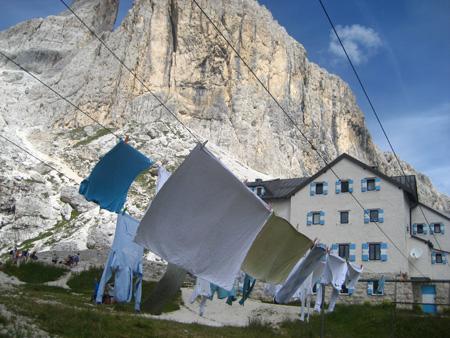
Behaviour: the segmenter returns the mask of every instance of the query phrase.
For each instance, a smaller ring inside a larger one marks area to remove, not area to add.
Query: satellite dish
[[[417,259],[421,257],[423,253],[422,249],[418,248],[412,248],[410,252],[410,257],[414,259]]]

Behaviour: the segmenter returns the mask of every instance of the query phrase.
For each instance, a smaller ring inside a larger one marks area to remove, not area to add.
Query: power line
[[[196,0],[192,0],[218,33],[225,41],[243,63],[263,88],[274,101],[280,109],[288,118],[314,151],[315,151],[325,164],[328,167],[328,163],[324,157],[317,149],[311,141],[307,137],[300,128],[294,120],[274,96],[263,82],[259,78],[253,70],[234,47],[231,43],[199,4]],[[386,233],[380,226],[377,222],[373,222],[382,233],[391,243],[405,259],[409,262],[408,258],[392,239]],[[355,201],[365,212],[365,208],[355,196],[351,192],[350,194]],[[330,170],[339,181],[340,179],[336,173],[333,168],[330,167]],[[412,263],[410,264],[424,277],[426,276]]]
[[[88,30],[111,54],[148,92],[177,120],[190,134],[197,142],[201,143],[201,141],[178,117],[150,88],[146,85],[144,81],[139,78],[135,72],[126,65],[122,59],[118,56],[114,52],[98,35],[93,29],[84,22],[64,0],[59,0],[78,20]]]
[[[33,74],[30,71],[19,64],[10,57],[4,53],[5,52],[0,51],[0,55],[1,55],[20,69],[25,72],[43,85],[59,97],[89,118],[103,128],[120,140],[120,136],[115,133],[109,128],[104,125],[84,111],[80,108],[49,85]]]
[[[323,0],[318,0],[324,13],[328,20],[336,37],[338,40],[340,45],[343,50],[357,80],[363,92],[380,127],[388,143],[404,177],[405,177],[405,182],[409,182],[406,178],[406,174],[402,165],[390,140],[378,114],[358,73],[343,43],[327,10],[322,1]],[[420,210],[427,224],[431,225],[430,224],[420,204],[418,204]],[[433,231],[432,233],[439,248],[442,249]],[[415,188],[406,183],[411,189]],[[417,196],[418,200],[420,198]]]
[[[12,141],[6,137],[0,134],[0,138],[1,138],[18,148],[46,166],[57,172],[61,175],[62,175],[71,181],[72,181],[78,184],[74,179],[69,177],[65,174],[53,166],[47,163],[36,156],[26,149],[16,143]]]

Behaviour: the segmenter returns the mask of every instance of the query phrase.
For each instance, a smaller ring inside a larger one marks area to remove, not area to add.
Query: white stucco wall
[[[407,272],[409,268],[407,259],[400,254],[374,223],[364,224],[364,214],[363,210],[352,197],[349,193],[335,194],[335,188],[336,176],[329,170],[315,180],[316,182],[324,181],[328,182],[328,195],[320,195],[310,196],[310,189],[308,185],[294,195],[291,199],[290,221],[298,230],[311,238],[319,238],[323,242],[329,245],[333,243],[356,243],[355,255],[357,264],[363,263],[367,272],[390,273]],[[384,210],[384,223],[378,223],[381,228],[396,244],[405,255],[408,251],[407,243],[409,219],[409,205],[402,189],[382,179],[380,191],[361,192],[361,179],[365,178],[374,177],[372,173],[344,158],[332,168],[341,179],[350,179],[354,180],[353,189],[353,194],[367,210],[379,208]],[[367,242],[384,242],[388,244],[388,262],[374,261],[362,262],[362,244]],[[307,216],[308,211],[325,211],[325,224],[306,226]],[[340,210],[349,210],[349,224],[340,224],[339,215]]]
[[[273,209],[276,214],[277,215],[284,218],[289,221],[290,219],[290,207],[291,205],[290,200],[286,199],[280,200],[282,199],[278,200],[271,200],[270,203]]]
[[[429,223],[440,223],[444,224],[445,230],[444,234],[438,233],[434,235],[430,234],[429,227],[426,235],[420,234],[416,234],[416,236],[432,242],[435,249],[441,249],[445,251],[450,251],[450,221],[439,213],[424,206],[422,208],[425,218],[422,213],[418,205],[412,209],[411,216],[411,224],[418,223],[427,224],[427,219]],[[423,243],[424,248],[422,257],[417,261],[418,268],[425,273],[423,270],[427,270],[427,273],[434,279],[450,279],[450,264],[431,264],[431,251],[425,243]],[[411,239],[409,244],[411,248],[419,246],[418,241],[414,239]],[[450,254],[447,254],[447,260],[450,260]]]

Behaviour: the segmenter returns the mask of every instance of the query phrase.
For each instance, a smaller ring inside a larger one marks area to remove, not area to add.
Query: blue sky
[[[450,0],[341,0],[337,1],[323,0],[346,45],[391,140],[399,156],[430,177],[439,190],[450,195],[450,8]],[[332,35],[330,27],[317,0],[258,0],[271,11],[274,17],[291,35],[305,46],[310,60],[343,78],[352,88],[365,115],[371,133],[378,146],[385,150],[389,149],[385,139],[349,66]],[[3,0],[0,6],[0,30],[27,19],[55,14],[65,9],[58,0]],[[119,23],[131,6],[132,0],[122,0],[119,13]]]

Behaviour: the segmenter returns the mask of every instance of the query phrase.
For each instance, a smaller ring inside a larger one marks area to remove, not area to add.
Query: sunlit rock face
[[[240,179],[309,176],[325,165],[299,132],[192,2],[175,0],[137,0],[121,24],[113,31],[119,0],[77,0],[73,5],[74,11],[90,26],[145,85],[128,72],[70,12],[24,22],[0,33],[0,49],[76,105],[85,113],[80,112],[5,59],[0,57],[0,132],[54,166],[78,183],[88,174],[98,159],[116,143],[117,139],[91,120],[86,114],[112,129],[117,135],[129,135],[131,144],[171,170],[175,169],[197,142],[166,109],[161,102],[203,141],[208,140],[208,146]],[[392,154],[382,152],[374,145],[354,96],[346,83],[308,60],[304,47],[292,38],[272,17],[268,10],[253,0],[217,0],[199,2],[265,85],[328,162],[345,152],[391,175],[401,175]],[[15,242],[24,242],[42,250],[55,247],[69,248],[104,247],[112,241],[116,217],[77,197],[75,183],[0,139],[0,246],[5,250]],[[128,210],[137,218],[141,217],[153,195],[157,171],[153,169],[138,178],[129,192]],[[420,198],[423,202],[441,210],[450,210],[450,199],[435,190],[428,178],[404,162],[407,173],[417,174]],[[158,102],[148,89],[158,97]]]

